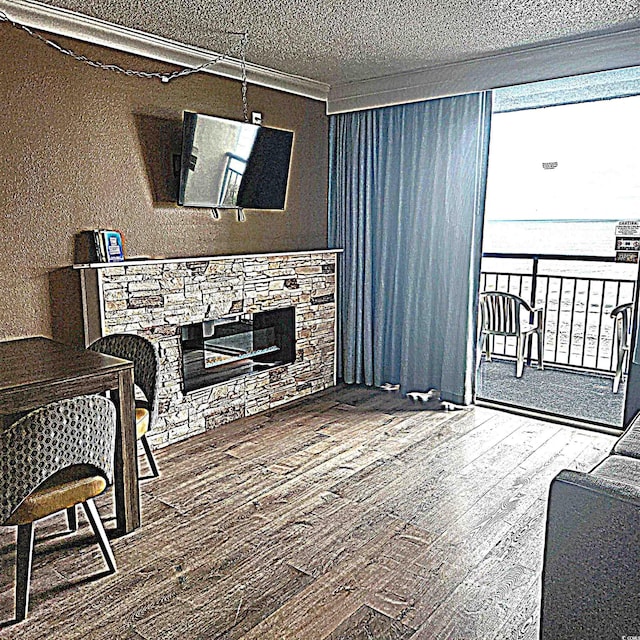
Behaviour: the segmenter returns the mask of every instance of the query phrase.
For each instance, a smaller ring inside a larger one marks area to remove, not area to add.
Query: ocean
[[[483,240],[483,252],[552,254],[615,257],[615,220],[543,220],[509,221],[487,220],[484,227]],[[541,262],[541,268],[546,273],[555,273],[565,275],[618,278],[623,279],[636,279],[637,265],[603,263],[569,262]],[[483,271],[501,271],[505,264],[505,260],[483,259]],[[518,271],[530,271],[530,261],[515,261],[509,260],[509,268]]]
[[[520,253],[536,253],[578,255],[615,256],[615,229],[616,221],[608,220],[585,221],[579,220],[535,220],[515,221],[489,220],[485,222],[483,241],[483,252]]]

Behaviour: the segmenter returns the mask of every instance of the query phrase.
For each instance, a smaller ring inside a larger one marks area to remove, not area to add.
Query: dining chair
[[[28,612],[30,579],[34,544],[34,522],[59,511],[74,509],[77,504],[82,504],[96,537],[110,574],[116,572],[116,563],[101,520],[93,499],[102,493],[113,478],[116,423],[116,409],[109,399],[95,395],[57,401],[35,410],[13,423],[0,429],[0,526],[17,526],[15,609],[16,622],[24,620]]]
[[[134,366],[134,383],[144,395],[144,399],[136,399],[136,437],[142,443],[153,477],[159,477],[159,471],[146,435],[149,430],[153,428],[157,414],[160,361],[154,344],[144,337],[134,334],[117,333],[99,338],[87,348],[94,351],[131,361]]]
[[[523,376],[525,342],[532,340],[533,335],[537,335],[538,351],[538,367],[543,370],[544,334],[545,326],[544,307],[533,307],[525,300],[519,296],[510,293],[494,291],[480,292],[480,318],[478,335],[477,362],[479,366],[481,352],[484,345],[485,354],[487,361],[491,361],[491,352],[492,342],[495,336],[516,337],[516,378]]]
[[[629,302],[618,305],[611,311],[610,316],[614,321],[615,325],[615,336],[617,348],[616,354],[616,369],[612,385],[612,390],[614,394],[618,392],[620,383],[623,375],[626,360],[630,349],[632,324],[633,302]]]

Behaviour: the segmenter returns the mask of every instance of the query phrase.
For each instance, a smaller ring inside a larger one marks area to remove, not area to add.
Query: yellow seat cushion
[[[139,407],[136,407],[135,411],[136,419],[136,429],[137,439],[139,439],[148,432],[149,419],[149,413],[147,409]]]
[[[101,494],[108,485],[103,477],[95,474],[95,470],[85,465],[77,465],[65,469],[55,474],[45,481],[31,494],[24,501],[5,523],[7,525],[16,525],[27,524],[56,512],[66,509]]]

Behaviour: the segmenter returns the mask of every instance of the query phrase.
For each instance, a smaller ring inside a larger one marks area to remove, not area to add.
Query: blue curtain
[[[476,315],[491,106],[490,94],[482,93],[332,116],[330,124],[329,246],[345,249],[339,263],[339,297],[338,370],[345,382],[380,385],[386,382],[400,384],[402,393],[438,388],[442,399],[464,405],[473,401]]]

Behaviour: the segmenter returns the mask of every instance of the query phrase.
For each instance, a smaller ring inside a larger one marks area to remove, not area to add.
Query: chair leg
[[[536,331],[538,343],[538,368],[543,371],[544,367],[544,331],[539,329]]]
[[[77,531],[78,528],[76,506],[68,507],[66,511],[69,531],[73,531]]]
[[[487,362],[491,362],[491,349],[492,345],[491,341],[495,338],[491,335],[486,333],[485,338],[485,357]]]
[[[516,351],[517,360],[516,365],[516,377],[518,378],[522,377],[523,373],[524,365],[524,341],[522,336],[518,336],[517,340]]]
[[[613,381],[613,386],[612,390],[614,394],[618,393],[620,383],[622,378],[622,374],[624,366],[625,355],[624,351],[619,350],[617,361],[617,365],[615,375]]]
[[[482,358],[483,344],[486,337],[481,333],[478,337],[476,344],[476,369],[480,366]]]
[[[95,534],[103,556],[110,573],[116,572],[116,564],[114,556],[101,520],[97,508],[93,499],[89,499],[82,503],[85,512]]]
[[[23,524],[18,526],[17,546],[16,557],[16,594],[15,607],[16,621],[23,621],[26,617],[29,601],[29,593],[34,541],[34,527],[33,523]]]
[[[159,477],[159,471],[149,443],[145,434],[140,439],[142,444],[150,467],[153,477]]]
[[[613,380],[612,391],[615,395],[616,394],[618,393],[621,377],[617,371],[616,372]]]

